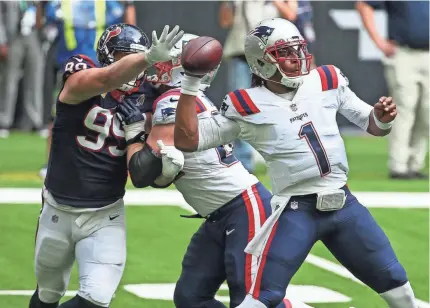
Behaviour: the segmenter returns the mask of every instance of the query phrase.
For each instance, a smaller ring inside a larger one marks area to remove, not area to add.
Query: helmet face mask
[[[112,64],[119,59],[118,53],[129,54],[144,52],[148,50],[150,46],[149,40],[145,33],[141,30],[138,27],[122,23],[113,25],[107,28],[101,36],[97,45],[97,58],[102,67],[107,66]],[[139,87],[142,81],[144,80],[146,73],[142,72],[133,79],[119,87],[118,90],[125,92],[133,90]]]
[[[280,40],[273,45],[267,48],[265,52],[266,61],[273,64],[277,64],[278,68],[281,73],[287,77],[296,77],[304,75],[309,74],[312,56],[307,50],[307,43],[303,40],[299,40],[296,42],[285,42],[284,40]]]
[[[245,56],[252,72],[256,75],[266,80],[279,83],[290,88],[296,88],[301,85],[303,76],[309,74],[310,70],[312,56],[307,49],[307,44],[294,24],[284,19],[278,18],[274,18],[264,20],[248,33],[245,42]]]
[[[181,59],[182,51],[185,45],[191,40],[199,36],[187,33],[186,33],[180,41],[176,43],[173,49],[173,56],[172,60],[156,63],[148,70],[148,74],[145,81],[151,82],[157,87],[161,85],[165,85],[172,88],[176,88],[181,86],[181,82],[184,77],[185,72],[182,66]],[[201,79],[201,83],[200,90],[205,91],[210,85],[216,74],[218,70],[219,66],[218,68],[207,74]]]

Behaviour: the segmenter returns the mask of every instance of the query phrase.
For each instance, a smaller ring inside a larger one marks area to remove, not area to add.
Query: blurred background
[[[25,307],[35,283],[32,266],[33,238],[37,220],[39,199],[49,153],[50,127],[55,117],[55,100],[61,85],[59,72],[64,61],[73,54],[84,54],[96,60],[94,47],[102,30],[114,23],[124,22],[135,24],[148,34],[155,30],[160,33],[165,24],[178,25],[188,33],[215,37],[224,44],[224,59],[217,76],[208,91],[208,96],[218,105],[229,90],[250,87],[250,73],[244,58],[242,42],[247,32],[261,19],[280,16],[294,22],[308,42],[310,51],[314,56],[314,66],[332,64],[340,68],[350,81],[350,87],[362,99],[372,105],[383,95],[392,96],[398,105],[399,115],[390,138],[371,138],[340,116],[338,122],[345,140],[351,169],[349,185],[363,203],[367,205],[387,233],[407,270],[421,307],[429,307],[429,196],[428,192],[429,90],[429,1],[423,1],[263,1],[94,1],[64,0],[60,1],[0,1],[0,206],[7,219],[0,219],[0,307]],[[173,187],[165,192],[133,189],[129,183],[125,204],[140,206],[128,207],[128,263],[123,282],[112,307],[142,307],[143,302],[152,307],[172,307],[171,299],[173,287],[180,270],[180,261],[189,239],[200,222],[180,219],[179,214],[187,210],[186,205]],[[378,296],[365,287],[340,266],[322,245],[317,245],[293,281],[288,294],[318,308],[363,307],[384,307]],[[270,188],[264,164],[259,156],[245,143],[236,141],[235,153],[249,171],[255,174]],[[69,288],[77,290],[75,279]],[[227,290],[221,290],[219,296],[227,296]]]

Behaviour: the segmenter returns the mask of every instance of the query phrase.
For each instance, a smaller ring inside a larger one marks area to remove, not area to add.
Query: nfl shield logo
[[[290,107],[292,110],[293,112],[294,110],[294,112],[298,110],[298,108],[296,104],[291,104]]]
[[[291,209],[296,210],[298,209],[298,202],[296,201],[292,201],[290,204]]]

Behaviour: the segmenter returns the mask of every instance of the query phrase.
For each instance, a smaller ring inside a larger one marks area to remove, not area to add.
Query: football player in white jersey
[[[347,79],[335,66],[327,65],[310,71],[311,56],[306,49],[306,42],[293,24],[283,19],[275,18],[262,21],[247,35],[245,42],[245,55],[253,74],[254,84],[252,88],[233,91],[226,96],[221,109],[223,114],[205,119],[198,119],[194,106],[200,83],[200,76],[186,75],[181,84],[181,95],[177,106],[174,142],[177,148],[183,151],[201,151],[240,138],[250,143],[264,158],[267,164],[273,190],[272,207],[274,211],[247,247],[245,251],[260,258],[260,265],[251,290],[240,307],[276,307],[284,296],[287,285],[305,259],[315,242],[321,240],[337,259],[358,278],[381,295],[391,308],[410,308],[417,307],[412,289],[404,269],[398,260],[387,237],[368,211],[352,194],[347,186],[348,164],[343,140],[336,122],[336,116],[338,112],[362,129],[377,137],[389,134],[396,112],[396,107],[391,98],[383,97],[372,107],[358,98],[349,88]]]
[[[173,147],[176,108],[180,94],[180,86],[184,73],[180,59],[183,46],[197,35],[187,34],[175,45],[173,60],[154,64],[155,75],[147,77],[157,85],[160,95],[154,102],[153,107],[152,128],[144,146],[151,148],[154,154],[163,153],[168,149],[170,156],[175,156],[174,160],[180,162],[180,155],[186,160],[182,170],[174,180],[175,185],[189,205],[199,214],[186,217],[202,218],[206,219],[192,238],[183,260],[181,275],[177,283],[174,295],[174,303],[177,308],[190,308],[207,307],[218,308],[226,306],[215,299],[215,295],[221,284],[226,280],[229,286],[231,307],[236,307],[241,303],[250,289],[257,265],[257,257],[244,253],[245,247],[271,213],[271,193],[260,183],[256,177],[248,172],[232,153],[232,145],[221,145],[204,151],[184,154]],[[203,91],[208,88],[217,70],[203,77],[194,105],[200,119],[210,118],[219,112]],[[118,109],[123,119],[139,119],[139,109],[132,103],[126,103]],[[128,122],[124,129],[127,135],[129,125],[144,127],[144,121]],[[130,167],[131,177],[138,178],[144,170]],[[291,307],[291,303],[285,299],[280,307]],[[293,307],[310,307],[300,303],[295,303]],[[176,173],[180,171],[182,164],[177,163]]]

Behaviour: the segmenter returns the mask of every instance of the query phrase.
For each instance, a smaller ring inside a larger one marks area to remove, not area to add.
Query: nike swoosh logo
[[[175,99],[171,97],[170,100],[170,102],[178,102],[179,100],[180,99]]]
[[[115,219],[121,215],[116,215],[114,216],[109,216],[109,218],[111,221]]]
[[[234,232],[236,230],[234,229],[230,230],[227,230],[226,233],[227,236]]]
[[[75,57],[73,58],[79,62],[83,62],[83,60],[84,59]]]

